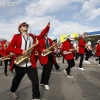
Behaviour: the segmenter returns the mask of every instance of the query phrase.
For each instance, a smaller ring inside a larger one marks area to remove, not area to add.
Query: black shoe
[[[5,76],[8,76],[7,72],[6,74],[5,72]]]

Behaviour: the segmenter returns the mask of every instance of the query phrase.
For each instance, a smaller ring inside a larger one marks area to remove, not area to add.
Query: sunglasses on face
[[[22,24],[23,27],[29,27],[29,25],[27,24]]]

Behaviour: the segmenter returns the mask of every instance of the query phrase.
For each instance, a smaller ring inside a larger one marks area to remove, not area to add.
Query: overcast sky
[[[31,31],[29,28],[29,33],[30,31],[33,33],[37,35],[41,32],[42,29],[46,26],[49,21],[51,24],[49,35],[49,37],[53,39],[55,38],[59,39],[59,36],[62,34],[70,34],[76,32],[80,33],[81,32],[85,32],[100,31],[100,0],[0,0],[0,38],[4,38],[10,41],[14,34],[19,32],[18,31],[17,29],[18,27],[18,23],[24,21],[22,22],[27,22],[31,27]]]

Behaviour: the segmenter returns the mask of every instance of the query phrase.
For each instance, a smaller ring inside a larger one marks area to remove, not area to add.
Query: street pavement
[[[76,62],[75,60],[75,68],[74,66],[71,70],[71,75],[75,78],[68,78],[64,75],[63,70],[63,69],[67,67],[67,62],[62,63],[62,57],[58,58],[56,58],[56,59],[58,63],[61,68],[61,70],[59,71],[56,70],[54,66],[53,67],[51,75],[49,82],[50,89],[49,91],[45,90],[43,86],[40,86],[41,100],[100,100],[100,66],[99,66],[93,62],[94,58],[95,57],[91,57],[89,60],[91,64],[87,64],[83,63],[84,71],[78,70],[79,61],[80,57]],[[8,76],[5,76],[4,73],[4,67],[2,66],[0,66],[0,100],[13,100],[9,93],[10,85],[11,87],[12,80],[14,76],[13,75],[9,70],[8,72]],[[22,80],[16,93],[17,94],[19,98],[16,100],[32,100],[32,87],[31,83],[26,74]],[[42,71],[42,67],[40,65],[38,61],[37,65],[39,78],[40,81]]]

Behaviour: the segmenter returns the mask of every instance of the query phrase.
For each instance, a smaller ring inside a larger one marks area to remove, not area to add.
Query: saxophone
[[[23,55],[18,55],[20,56],[16,57],[15,61],[13,62],[17,65],[24,61],[29,59],[29,55],[25,56]],[[36,46],[38,45],[38,40],[36,40],[36,43],[31,46],[27,51],[29,53],[31,49],[32,49]]]
[[[64,55],[71,54],[71,52],[65,51],[63,51],[63,53]]]
[[[8,56],[1,57],[0,60],[2,61],[6,60],[10,60],[11,56],[12,55],[6,55]]]
[[[50,47],[45,50],[49,51],[45,53],[43,51],[41,54],[42,56],[46,56],[50,54],[51,52],[52,54],[52,49],[59,43],[56,43]]]

